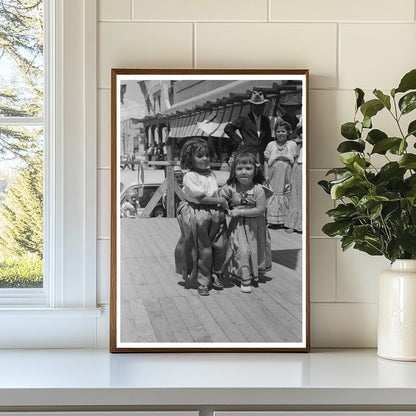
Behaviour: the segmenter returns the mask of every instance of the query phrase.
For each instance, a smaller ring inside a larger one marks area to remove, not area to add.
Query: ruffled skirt
[[[176,272],[181,274],[187,285],[191,286],[197,284],[208,287],[211,283],[211,277],[212,273],[221,273],[225,259],[228,241],[227,236],[227,229],[224,211],[218,209],[214,206],[193,204],[183,200],[179,205],[177,217],[181,232],[181,236],[175,248],[175,258]]]

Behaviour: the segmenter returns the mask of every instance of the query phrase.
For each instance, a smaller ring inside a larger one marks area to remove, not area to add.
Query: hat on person
[[[251,93],[251,97],[247,101],[251,103],[252,104],[259,105],[269,101],[269,100],[265,98],[263,92],[261,91],[257,91],[253,90]]]

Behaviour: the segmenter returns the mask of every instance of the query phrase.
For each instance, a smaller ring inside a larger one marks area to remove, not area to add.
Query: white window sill
[[[24,317],[31,317],[35,318],[44,317],[70,317],[99,318],[102,312],[102,308],[52,308],[31,306],[30,305],[26,306],[21,306],[17,307],[7,306],[0,306],[0,318],[3,318],[7,316]]]
[[[56,308],[34,307],[10,307],[2,306],[0,312],[0,348],[93,348],[97,347],[98,337],[98,322],[102,320],[103,309],[97,308]]]

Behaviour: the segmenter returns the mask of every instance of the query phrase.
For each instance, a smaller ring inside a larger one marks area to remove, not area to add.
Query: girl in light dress
[[[227,229],[225,215],[227,207],[227,202],[224,197],[218,195],[218,187],[216,177],[209,167],[210,161],[208,143],[202,139],[191,139],[184,144],[181,153],[181,164],[183,169],[190,169],[183,177],[183,189],[186,199],[179,205],[177,217],[181,231],[181,236],[175,249],[176,272],[181,274],[185,282],[186,287],[198,286],[198,295],[207,296],[211,286],[219,290],[223,289],[221,272],[225,259],[227,247]]]
[[[285,223],[289,208],[289,202],[291,187],[291,182],[292,166],[297,155],[297,146],[296,142],[292,140],[288,140],[288,136],[291,129],[290,123],[279,121],[275,127],[275,141],[270,142],[267,146],[264,153],[265,157],[265,162],[264,166],[266,182],[268,182],[273,192],[273,196],[268,200],[267,213],[267,221],[269,225],[274,226],[284,225]]]
[[[237,155],[233,162],[228,183],[221,188],[220,195],[224,196],[228,203],[231,220],[228,227],[228,237],[229,243],[223,272],[228,272],[232,278],[239,280],[241,291],[245,293],[252,292],[251,282],[256,284],[263,275],[271,269],[271,242],[265,219],[266,203],[266,190],[262,185],[264,178],[261,169],[257,167],[255,158],[252,154],[243,152]]]

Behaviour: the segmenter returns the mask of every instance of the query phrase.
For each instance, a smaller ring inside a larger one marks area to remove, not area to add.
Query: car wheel
[[[156,217],[164,217],[165,215],[164,208],[162,206],[158,206],[154,209],[153,214],[153,216]]]

